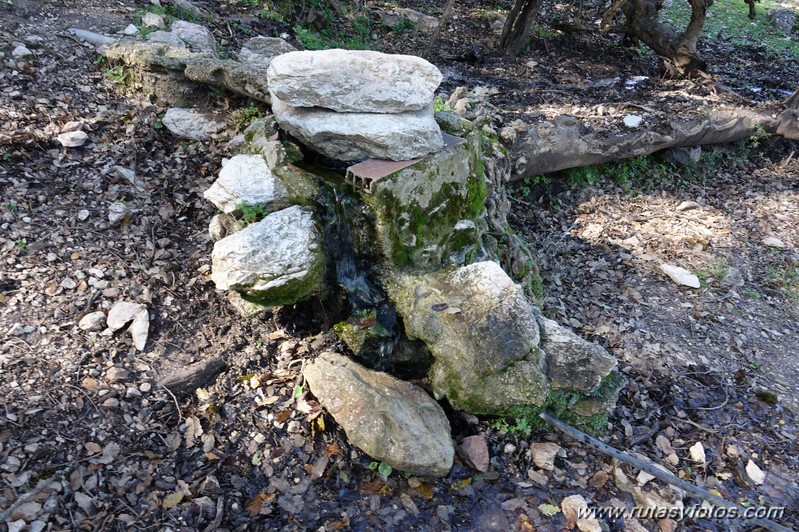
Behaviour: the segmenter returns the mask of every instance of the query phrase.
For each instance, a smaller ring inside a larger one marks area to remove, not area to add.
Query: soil
[[[553,430],[531,430],[522,423],[480,419],[448,409],[456,441],[473,434],[485,437],[492,457],[488,473],[478,473],[459,457],[448,478],[438,479],[379,475],[302,386],[301,361],[326,347],[340,349],[321,302],[314,301],[249,318],[240,317],[209,279],[211,242],[206,227],[214,209],[201,196],[219,173],[227,138],[207,143],[178,141],[159,124],[161,110],[126,93],[93,49],[67,34],[70,26],[107,33],[120,30],[151,4],[129,0],[11,1],[0,5],[3,68],[0,72],[0,371],[3,395],[0,413],[0,504],[1,530],[282,529],[562,530],[570,525],[562,513],[551,514],[565,496],[579,494],[595,505],[632,506],[633,497],[619,470],[634,478],[639,473]],[[538,251],[543,282],[542,311],[612,351],[629,380],[602,440],[659,464],[688,480],[743,504],[787,507],[780,524],[799,527],[799,458],[795,383],[799,375],[799,171],[794,142],[764,140],[708,151],[697,169],[674,169],[652,159],[638,177],[617,183],[606,169],[587,187],[564,175],[515,185],[512,224]],[[606,36],[572,35],[532,40],[531,48],[517,61],[502,59],[492,50],[481,1],[461,11],[435,50],[417,33],[397,35],[379,27],[373,46],[384,51],[424,54],[447,73],[442,93],[463,84],[497,87],[491,101],[505,122],[542,107],[576,114],[600,104],[631,103],[664,112],[698,113],[703,105],[748,105],[782,98],[793,92],[799,66],[752,46],[744,50],[723,42],[702,44],[718,80],[659,80],[657,60]],[[217,15],[209,25],[222,46],[235,50],[251,35],[291,33],[292,25],[259,17],[254,4],[201,3]],[[76,326],[86,313],[107,309],[119,299],[147,305],[151,323],[145,351],[137,351],[128,332],[89,333]],[[611,530],[747,528],[740,522],[703,519],[608,520]],[[222,361],[187,393],[172,393],[158,383],[209,359]],[[701,289],[675,286],[658,268],[664,260],[702,273]],[[221,94],[209,105],[228,113],[231,135],[244,124],[241,98]],[[535,465],[530,450],[534,442],[556,442],[562,447],[551,471]],[[62,148],[55,137],[68,122],[79,122],[90,140],[80,148]],[[108,208],[124,202],[131,214],[117,226],[108,221]],[[651,480],[642,488],[654,496],[675,497],[667,485]],[[406,2],[398,4],[440,14],[443,2]],[[767,474],[758,486],[745,470],[751,460]],[[11,51],[24,42],[34,57],[14,59]],[[701,442],[706,461],[693,461],[689,448]],[[623,82],[633,75],[648,77],[628,90]],[[740,89],[738,94],[717,91],[718,81]],[[114,167],[133,169],[133,184]],[[784,246],[764,243],[765,237],[778,238]],[[606,87],[595,81],[620,78]],[[685,506],[702,503],[684,496]]]

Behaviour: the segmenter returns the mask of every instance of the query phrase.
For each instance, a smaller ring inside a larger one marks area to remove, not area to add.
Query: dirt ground
[[[229,115],[229,132],[210,144],[174,139],[159,123],[162,110],[124,94],[94,50],[66,32],[71,26],[110,34],[123,28],[151,4],[129,0],[14,1],[0,5],[0,330],[0,530],[244,530],[255,529],[394,530],[562,530],[569,526],[562,513],[551,514],[565,496],[579,494],[595,505],[628,507],[641,492],[624,481],[637,472],[554,431],[528,431],[522,424],[477,418],[447,409],[456,439],[483,434],[492,457],[489,473],[478,473],[458,458],[449,477],[438,479],[379,475],[301,385],[301,361],[325,347],[339,347],[319,301],[242,319],[211,283],[208,221],[215,212],[201,195],[219,173],[227,139],[246,124],[239,110],[251,102],[223,94],[208,104]],[[652,160],[627,183],[605,174],[576,185],[566,174],[514,184],[514,228],[533,244],[541,263],[544,313],[610,349],[629,380],[602,440],[660,464],[687,480],[746,505],[787,507],[782,525],[799,527],[799,455],[796,417],[799,344],[799,166],[796,143],[763,139],[707,151],[696,169],[675,169]],[[459,85],[495,86],[500,90],[492,101],[507,122],[540,105],[575,111],[585,105],[631,101],[668,110],[678,94],[719,103],[702,82],[658,80],[656,59],[594,36],[564,36],[553,42],[535,38],[526,55],[514,63],[495,57],[489,45],[475,52],[472,42],[490,39],[476,8],[462,15],[433,52],[416,33],[376,35],[375,48],[425,55],[447,72],[443,93]],[[744,104],[785,96],[799,76],[799,65],[776,59],[757,61],[759,49],[738,50],[711,43],[705,49],[722,83],[745,71],[761,91],[740,91]],[[83,316],[123,300],[146,304],[151,320],[146,350],[137,352],[128,333],[86,332],[76,326]],[[234,50],[252,34],[291,33],[291,25],[257,17],[251,4],[202,3],[220,16],[210,25],[220,43]],[[610,530],[749,529],[745,523],[711,520],[608,520]],[[174,395],[158,384],[164,378],[209,359],[223,362],[194,393]],[[700,290],[675,286],[658,268],[664,260],[700,273]],[[556,442],[562,447],[551,470],[535,465],[529,448],[535,442]],[[80,122],[90,141],[80,148],[62,148],[55,138],[69,122]],[[633,92],[588,83],[592,80],[648,76]],[[642,489],[653,497],[674,498],[671,488],[651,480]],[[131,212],[119,225],[109,223],[108,208],[122,202]],[[758,486],[745,471],[751,461],[767,474]],[[33,58],[14,59],[11,51],[22,42],[33,52]],[[690,448],[698,442],[704,446],[705,463],[693,461]],[[422,9],[444,2],[396,2]],[[134,183],[118,172],[117,165],[135,171]],[[685,506],[702,503],[685,495]]]

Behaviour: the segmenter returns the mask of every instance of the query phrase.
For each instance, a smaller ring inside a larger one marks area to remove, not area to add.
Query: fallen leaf
[[[195,439],[203,434],[203,431],[201,423],[199,419],[193,416],[186,419],[186,429],[184,437],[186,448],[193,448]]]
[[[178,491],[168,495],[163,498],[162,503],[162,508],[166,509],[170,509],[178,505],[182,500],[184,496],[183,491]]]
[[[538,510],[544,515],[548,517],[554,516],[560,512],[560,508],[556,506],[549,504],[542,504],[538,506]]]

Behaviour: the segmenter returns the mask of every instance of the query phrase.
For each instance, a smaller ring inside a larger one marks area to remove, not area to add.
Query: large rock
[[[179,20],[172,23],[171,28],[171,32],[178,36],[187,45],[189,49],[195,52],[204,52],[216,56],[216,42],[213,36],[208,29],[201,25],[185,21]]]
[[[429,270],[443,266],[460,266],[472,261],[479,254],[487,185],[480,158],[479,133],[467,137],[466,143],[448,136],[448,147],[413,164],[370,182],[361,191],[361,198],[374,212],[374,226],[375,240],[388,268],[409,268]],[[349,168],[348,179],[359,182],[360,164]]]
[[[480,262],[456,269],[422,276],[398,275],[387,287],[390,295],[404,321],[407,334],[425,342],[435,358],[430,374],[431,384],[437,397],[447,397],[454,407],[471,413],[503,415],[514,414],[521,408],[543,405],[549,390],[543,354],[539,347],[539,328],[532,305],[526,300],[521,290],[495,262]]]
[[[294,47],[281,38],[257,36],[249,40],[240,51],[239,56],[240,61],[252,64],[256,64],[267,67],[274,57],[297,50]]]
[[[233,289],[242,292],[249,299],[267,306],[277,306],[295,303],[321,291],[324,263],[319,233],[314,222],[312,211],[304,207],[294,206],[268,215],[262,220],[216,242],[212,254],[212,278],[219,290]]]
[[[547,354],[548,368],[548,375],[552,382],[553,387],[586,393],[590,393],[596,390],[603,378],[609,374],[617,365],[616,359],[605,351],[599,344],[589,342],[553,321],[539,315],[538,320],[540,325],[541,337],[541,349]]]
[[[288,105],[272,96],[272,109],[276,120],[283,129],[325,156],[344,161],[370,158],[400,161],[418,158],[440,150],[444,145],[440,129],[433,116],[432,107],[422,110],[395,114],[339,113],[319,108],[305,108]]]
[[[440,476],[447,475],[453,463],[454,450],[449,423],[441,407],[420,388],[410,383],[399,380],[385,373],[369,370],[340,354],[325,352],[305,366],[304,373],[311,391],[345,431],[350,442],[376,460],[387,463],[396,469],[419,475]]]
[[[394,113],[423,110],[431,106],[434,92],[443,78],[437,67],[419,57],[403,55],[391,55],[370,51],[333,50],[291,52],[278,56],[271,61],[268,71],[268,82],[272,95],[289,105],[297,107],[322,107],[341,112]]]
[[[263,205],[267,210],[274,211],[289,206],[289,194],[282,182],[271,172],[262,156],[241,154],[234,156],[223,166],[218,179],[204,192],[204,197],[225,213],[230,213],[243,206]]]
[[[191,140],[205,140],[224,129],[225,123],[223,119],[212,114],[198,111],[193,109],[177,108],[169,108],[162,119],[163,125],[174,135],[180,138]]]
[[[195,57],[188,61],[183,72],[186,78],[193,81],[226,89],[267,103],[271,102],[266,81],[266,67],[258,64],[250,64],[212,58],[203,57]]]

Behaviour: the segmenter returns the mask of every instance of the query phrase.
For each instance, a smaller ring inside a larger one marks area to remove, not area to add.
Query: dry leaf
[[[184,496],[183,491],[178,491],[164,497],[162,503],[162,508],[166,509],[170,509],[178,505],[182,500]]]
[[[193,448],[195,439],[203,434],[203,430],[199,419],[193,416],[186,419],[186,430],[184,436],[186,448]]]
[[[94,454],[99,453],[102,449],[102,447],[98,444],[94,442],[88,442],[84,444],[84,448],[86,449],[89,454]]]

